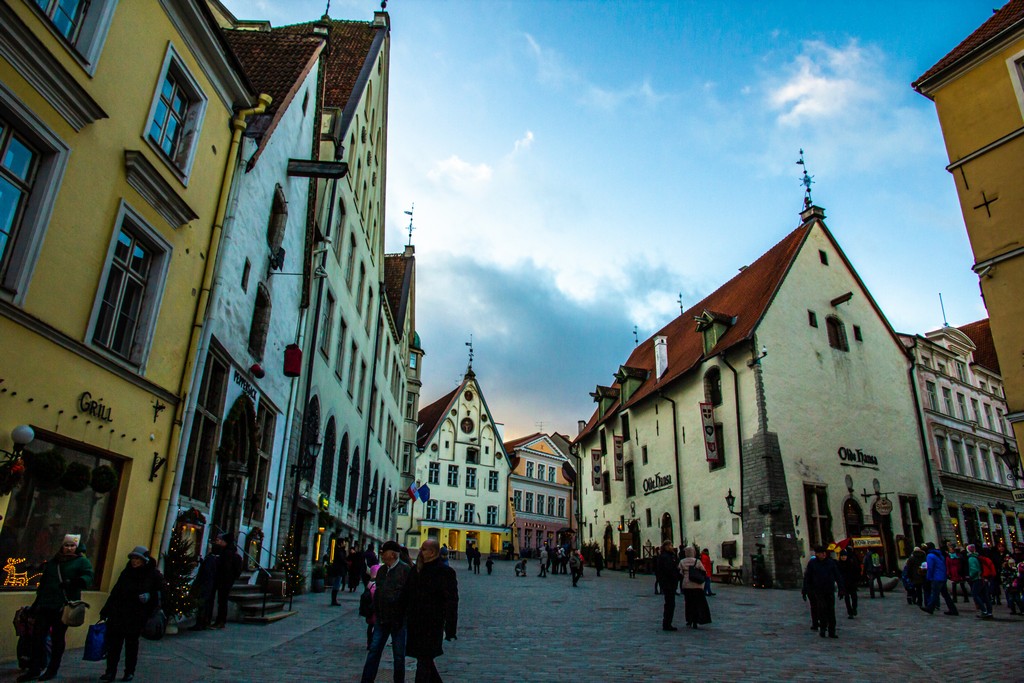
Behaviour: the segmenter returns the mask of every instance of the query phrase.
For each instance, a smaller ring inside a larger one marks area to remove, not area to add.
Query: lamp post
[[[366,505],[357,510],[359,525],[358,523],[357,547],[362,551],[363,531],[364,521],[367,513],[372,509],[376,502],[377,492],[375,489],[371,489],[366,496]]]
[[[731,490],[729,487],[725,500],[730,513],[737,516],[742,517],[743,513],[742,510],[738,512],[734,510],[736,499]]]
[[[12,430],[11,435],[13,446],[11,452],[0,448],[0,452],[7,456],[11,461],[20,458],[25,447],[34,440],[34,431],[29,425],[19,425]]]
[[[598,510],[596,507],[594,510],[594,523],[590,530],[591,542],[595,542],[594,539],[594,530],[598,525]]]

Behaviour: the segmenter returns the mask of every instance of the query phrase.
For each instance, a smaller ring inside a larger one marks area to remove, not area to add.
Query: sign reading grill
[[[642,486],[645,495],[646,495],[672,487],[673,483],[671,474],[662,475],[658,473],[651,477],[644,479]]]

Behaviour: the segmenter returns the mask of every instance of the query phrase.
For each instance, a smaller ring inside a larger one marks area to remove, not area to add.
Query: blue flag
[[[427,485],[425,484],[418,489],[419,499],[424,502],[428,501],[430,498],[430,491]]]

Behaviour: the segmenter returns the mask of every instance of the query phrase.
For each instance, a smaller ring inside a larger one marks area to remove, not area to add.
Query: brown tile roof
[[[537,439],[546,436],[544,433],[538,432],[526,436],[507,441],[503,444],[506,450],[511,453],[516,448],[527,442],[536,440]]]
[[[339,20],[331,19],[329,23],[329,53],[326,60],[326,80],[323,106],[344,109],[352,94],[378,31],[383,29],[377,28],[370,22]],[[311,34],[316,21],[280,27],[274,30],[301,35]]]
[[[403,254],[385,254],[384,261],[384,280],[386,301],[397,329],[400,339],[404,332],[406,311],[409,300],[413,266],[413,257]]]
[[[644,368],[650,372],[649,378],[633,394],[623,407],[618,399],[614,401],[604,415],[598,415],[596,410],[581,433],[573,441],[578,442],[599,424],[625,407],[635,404],[689,371],[705,359],[702,335],[697,332],[694,318],[706,310],[719,316],[737,319],[711,351],[710,356],[718,355],[750,338],[778,288],[814,222],[808,221],[795,230],[725,284],[637,346],[624,365],[634,368]],[[655,377],[654,356],[654,338],[663,335],[668,339],[668,368],[660,380]]]
[[[973,354],[974,362],[979,365],[997,373],[1001,374],[999,363],[992,336],[989,319],[986,318],[957,328],[972,340],[976,348]]]
[[[1008,31],[1024,26],[1024,0],[1011,0],[994,14],[964,40],[916,80],[912,83],[912,87],[921,92],[921,87],[923,83],[978,51],[991,42],[1000,38]]]
[[[314,60],[324,42],[322,38],[310,35],[299,35],[276,31],[256,31],[226,29],[223,33],[232,50],[238,58],[255,89],[272,97],[273,101],[266,111],[266,115],[273,116],[279,109],[286,108],[301,81],[305,78],[313,64]]]
[[[420,410],[418,416],[417,441],[417,447],[421,449],[425,448],[430,438],[436,430],[437,427],[447,413],[450,406],[461,390],[464,381],[452,391]]]

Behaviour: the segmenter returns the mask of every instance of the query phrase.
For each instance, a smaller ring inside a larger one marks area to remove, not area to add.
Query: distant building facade
[[[568,457],[569,445],[565,438],[557,434],[550,435],[538,433],[504,443],[512,464],[509,488],[515,515],[515,541],[521,555],[536,557],[542,547],[569,544],[575,547],[577,535],[573,520],[576,473]]]

